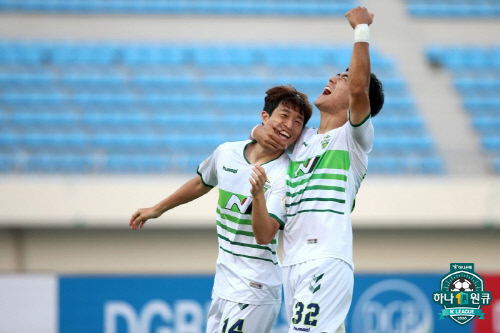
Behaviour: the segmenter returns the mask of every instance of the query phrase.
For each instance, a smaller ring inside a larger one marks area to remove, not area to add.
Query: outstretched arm
[[[260,165],[256,165],[253,170],[252,178],[249,179],[252,186],[251,189],[251,193],[253,198],[252,207],[252,227],[256,240],[258,244],[269,244],[276,234],[280,226],[276,219],[272,218],[269,214],[266,204],[264,193],[264,187],[267,177],[264,169]]]
[[[371,67],[369,49],[369,26],[373,20],[373,14],[364,7],[357,7],[347,12],[346,16],[352,28],[355,29],[355,40],[353,52],[351,58],[349,69],[349,86],[351,98],[350,101],[350,121],[352,125],[360,125],[370,114],[370,109],[369,90]]]
[[[212,188],[205,185],[203,183],[200,176],[196,176],[187,182],[172,194],[154,206],[149,208],[140,208],[130,218],[129,224],[133,230],[143,227],[147,220],[153,218],[157,218],[167,211],[180,205],[184,204],[200,197],[209,192]]]

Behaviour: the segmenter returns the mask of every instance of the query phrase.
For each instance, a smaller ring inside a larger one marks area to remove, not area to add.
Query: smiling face
[[[265,126],[269,126],[273,128],[276,134],[280,136],[284,140],[286,145],[289,146],[295,142],[303,129],[304,123],[304,116],[298,111],[281,103],[280,103],[273,112],[271,116],[266,111],[262,111],[262,121]]]
[[[349,72],[344,72],[339,74],[334,77],[330,78],[322,94],[318,96],[314,103],[319,110],[323,111],[343,109],[347,109],[349,106],[350,93],[349,88],[348,78]]]

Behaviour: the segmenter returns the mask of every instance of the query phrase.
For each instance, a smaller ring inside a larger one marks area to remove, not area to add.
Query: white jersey
[[[374,130],[369,116],[363,123],[357,126],[351,125],[349,121],[341,127],[329,131],[323,134],[318,134],[317,129],[306,128],[296,142],[287,173],[287,195],[286,193],[287,221],[284,231],[284,251],[283,266],[292,265],[313,259],[329,257],[338,258],[347,262],[353,269],[352,252],[352,228],[350,215],[353,207],[356,194],[367,170],[368,159],[367,155],[373,147]]]
[[[277,246],[278,232],[269,245],[257,245],[252,228],[251,221],[252,198],[250,193],[251,185],[249,181],[254,166],[249,163],[244,154],[245,148],[252,141],[226,142],[219,146],[210,157],[200,164],[198,171],[204,184],[208,186],[219,186],[219,198],[217,208],[217,231],[219,247],[214,285],[214,292],[220,298],[235,302],[255,305],[280,303],[282,280],[280,263],[276,252]],[[285,213],[285,184],[286,170],[289,164],[289,157],[285,153],[276,159],[261,165],[266,171],[268,179],[264,187],[267,208],[270,215],[282,225],[286,218]]]

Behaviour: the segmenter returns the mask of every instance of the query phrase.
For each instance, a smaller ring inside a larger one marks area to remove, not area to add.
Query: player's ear
[[[261,113],[261,115],[262,123],[265,124],[269,118],[270,116],[268,112],[263,110]]]

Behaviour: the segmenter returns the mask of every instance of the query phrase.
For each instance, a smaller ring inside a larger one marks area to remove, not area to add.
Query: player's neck
[[[273,160],[277,158],[282,154],[283,154],[283,150],[274,150],[272,151],[264,148],[257,143],[252,143],[247,145],[244,153],[246,158],[250,164],[261,164],[266,163]]]
[[[334,112],[328,112],[320,111],[320,125],[318,131],[319,135],[325,133],[333,129],[338,128],[342,126],[346,123],[347,119],[347,110],[342,110]]]

